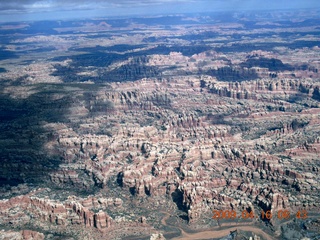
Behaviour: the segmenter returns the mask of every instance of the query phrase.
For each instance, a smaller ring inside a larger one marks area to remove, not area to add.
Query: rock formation
[[[260,213],[270,211],[276,216],[278,211],[289,210],[292,220],[298,211],[306,211],[310,217],[319,214],[319,189],[320,119],[319,46],[293,48],[302,36],[281,47],[277,45],[265,46],[263,37],[251,41],[245,23],[236,22],[189,25],[169,28],[158,26],[145,29],[136,23],[116,29],[110,23],[92,24],[74,28],[86,32],[91,25],[98,31],[122,30],[117,34],[107,32],[102,36],[84,32],[74,34],[74,43],[69,35],[26,37],[11,42],[7,47],[19,49],[19,44],[28,43],[25,47],[28,51],[42,43],[54,48],[49,57],[34,61],[42,54],[21,56],[19,60],[0,59],[6,71],[1,71],[0,126],[0,228],[4,239],[49,239],[60,236],[66,239],[111,239],[137,237],[164,239],[179,232],[178,224],[212,227],[223,224],[226,219],[212,220],[212,210],[235,211],[239,217],[245,211],[255,213],[256,219],[244,219],[261,227],[267,226],[278,233],[281,227],[277,218],[263,219]],[[318,33],[319,25],[299,28],[299,33]],[[283,25],[274,32],[292,34],[293,29]],[[257,27],[255,34],[263,36],[271,30]],[[311,218],[305,226],[313,230],[318,223]],[[72,49],[69,57],[59,48]],[[59,42],[57,48],[52,40]],[[64,29],[56,29],[61,34]]]

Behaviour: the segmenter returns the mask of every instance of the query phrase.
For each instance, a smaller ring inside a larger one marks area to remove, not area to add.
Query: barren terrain
[[[268,239],[318,239],[320,235],[320,184],[320,61],[320,30],[319,11],[294,13],[278,11],[271,13],[222,13],[186,16],[160,16],[152,18],[85,20],[81,21],[12,23],[0,25],[0,198],[0,239]],[[214,211],[220,211],[222,216],[214,217]],[[266,217],[268,210],[273,216]],[[291,215],[281,215],[285,211]]]

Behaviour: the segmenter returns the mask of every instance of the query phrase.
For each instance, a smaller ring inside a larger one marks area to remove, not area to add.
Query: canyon
[[[233,236],[230,232],[238,230],[237,234],[248,239],[289,239],[294,234],[301,238],[319,236],[319,222],[320,115],[319,46],[306,41],[305,45],[263,48],[243,50],[246,45],[262,38],[264,32],[272,31],[285,39],[282,33],[307,32],[312,40],[319,38],[319,24],[298,27],[292,22],[290,26],[271,30],[263,28],[247,29],[234,23],[226,23],[207,25],[178,25],[179,35],[162,25],[159,29],[143,28],[137,33],[137,26],[128,26],[111,39],[98,35],[121,29],[100,23],[88,33],[88,24],[71,29],[82,32],[72,40],[69,35],[70,28],[59,29],[57,36],[27,37],[7,43],[6,48],[20,52],[23,45],[31,54],[0,60],[5,71],[0,73],[1,86],[0,181],[0,239],[134,239],[173,239],[198,237]],[[236,211],[237,219],[225,217],[213,219],[213,210]],[[236,40],[234,33],[249,35],[255,31],[260,37]],[[47,55],[35,52],[43,44],[56,49],[44,50]],[[276,214],[286,209],[291,214],[287,220]],[[193,43],[191,35],[196,39],[206,38],[206,45]],[[261,211],[274,213],[267,219],[261,216]],[[231,38],[230,42],[219,44],[219,38]],[[255,217],[243,217],[243,211],[252,212]],[[93,38],[92,42],[84,41],[87,36]],[[151,43],[151,37],[156,38],[156,44]],[[65,49],[69,49],[71,55],[66,55]],[[74,49],[81,42],[81,48]]]

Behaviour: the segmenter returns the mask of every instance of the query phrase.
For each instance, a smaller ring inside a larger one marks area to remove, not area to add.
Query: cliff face
[[[50,170],[46,176],[39,175],[42,180],[57,188],[76,188],[80,191],[109,192],[109,198],[95,196],[84,198],[70,196],[60,200],[55,200],[41,197],[41,189],[36,192],[0,201],[1,225],[9,222],[20,227],[30,222],[39,229],[47,225],[65,229],[70,226],[82,226],[87,229],[98,229],[101,234],[107,234],[120,226],[116,220],[114,211],[120,210],[123,203],[128,204],[130,199],[158,199],[166,195],[167,204],[174,204],[186,214],[189,222],[195,222],[214,209],[231,209],[240,212],[245,209],[272,211],[287,209],[294,211],[303,206],[310,211],[317,211],[319,166],[316,160],[320,150],[320,112],[317,107],[308,109],[300,104],[305,101],[305,105],[318,105],[312,94],[318,87],[298,80],[284,81],[261,80],[237,83],[226,83],[218,82],[209,77],[189,77],[160,80],[143,80],[132,83],[116,83],[109,87],[102,87],[93,92],[76,88],[70,100],[64,122],[41,122],[44,134],[51,133],[42,147],[48,156],[60,156],[59,166]],[[111,197],[111,189],[118,189],[123,193],[122,197]],[[23,209],[24,214],[17,216],[14,212],[16,208]],[[9,172],[10,165],[3,165],[2,169],[4,173]],[[29,177],[23,177],[24,181],[28,182]],[[29,175],[37,170],[30,169]],[[74,101],[75,97],[84,101]]]
[[[312,97],[313,99],[317,100],[317,92],[319,87],[317,83],[312,84],[309,80],[289,79],[260,79],[255,81],[240,82],[222,83],[203,82],[203,86],[209,89],[211,93],[216,94],[220,96],[233,98],[236,99],[258,99],[260,100],[266,97],[263,95],[270,95],[265,99],[270,101],[273,98],[281,98],[290,102],[300,98],[301,99],[308,97]],[[270,96],[274,95],[274,97]]]
[[[109,197],[72,198],[65,195],[64,199],[45,199],[41,191],[0,201],[2,223],[22,227],[31,222],[39,232],[47,226],[55,226],[56,230],[70,228],[71,235],[82,227],[88,232],[97,228],[100,234],[107,236],[124,224],[128,224],[127,220],[119,221],[114,211],[124,211],[123,203],[127,206],[131,199],[156,199],[166,196],[166,202],[185,212],[190,223],[196,222],[214,209],[234,210],[240,212],[245,209],[272,211],[288,209],[293,212],[300,208],[302,204],[310,211],[317,211],[317,179],[319,168],[315,160],[319,153],[319,114],[316,93],[319,87],[316,83],[295,79],[264,79],[230,83],[220,82],[209,76],[141,80],[133,83],[115,83],[108,87],[86,88],[75,86],[61,89],[59,95],[53,91],[51,96],[36,94],[32,98],[43,101],[47,97],[49,103],[39,106],[35,99],[27,109],[29,119],[37,119],[38,127],[31,126],[30,120],[21,131],[20,141],[30,161],[24,161],[20,164],[8,161],[2,167],[3,176],[9,180],[15,179],[9,169],[16,167],[16,178],[26,183],[43,181],[58,189],[68,188],[89,193],[106,192]],[[41,174],[44,165],[30,165],[34,156],[28,140],[39,142],[39,148],[47,153],[41,160],[52,164],[46,166],[47,174]],[[21,120],[14,112],[8,126],[15,128]],[[56,115],[64,106],[64,115],[58,119],[49,117],[48,108]],[[123,195],[118,197],[110,191],[115,188],[121,189]],[[14,212],[19,207],[24,213],[18,217]],[[138,229],[141,223],[135,222],[129,226]],[[36,117],[32,114],[39,109],[43,114]],[[3,156],[13,156],[8,148]],[[21,175],[23,169],[29,169],[28,175]],[[8,234],[23,234],[20,232],[7,232]]]
[[[257,226],[260,234],[266,227],[279,237],[285,236],[286,223],[290,226],[299,223],[298,229],[306,233],[298,235],[289,230],[287,239],[317,236],[309,231],[319,225],[313,216],[319,217],[319,209],[320,94],[319,29],[319,14],[315,11],[294,13],[277,11],[270,13],[218,13],[206,15],[187,15],[124,19],[32,22],[0,25],[0,238],[11,239],[112,239],[173,238],[184,233],[183,229],[195,230],[229,226],[229,219],[212,219],[213,210],[233,210],[237,213],[236,224],[247,227]],[[304,211],[311,217],[302,223],[293,220],[297,211]],[[289,210],[292,219],[281,221],[276,215],[279,210]],[[255,214],[254,219],[241,219],[246,210]],[[273,219],[265,219],[260,212],[272,211]]]
[[[53,224],[65,229],[67,227],[71,225],[82,225],[89,228],[94,227],[101,231],[105,231],[112,226],[112,220],[106,213],[101,211],[111,206],[121,206],[122,202],[120,199],[111,199],[90,197],[86,199],[77,199],[71,196],[65,201],[61,202],[43,198],[35,197],[33,192],[28,195],[15,197],[8,200],[1,200],[1,208],[2,216],[1,225],[8,222],[12,224],[18,223],[19,224],[25,224],[32,223],[39,227],[43,226],[46,224]],[[20,213],[18,220],[16,214],[14,213],[17,208],[22,208],[25,212],[24,214]],[[100,211],[95,213],[92,211],[96,209],[100,209]],[[39,192],[44,190],[38,189]]]
[[[288,64],[284,64],[281,60],[273,58],[257,57],[250,56],[245,62],[244,62],[240,65],[243,67],[251,68],[254,67],[266,68],[270,70],[271,71],[283,71],[287,70],[289,71],[294,69],[293,67]]]

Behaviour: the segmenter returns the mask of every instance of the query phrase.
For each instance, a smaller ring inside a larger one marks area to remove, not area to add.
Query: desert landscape
[[[0,216],[0,239],[190,239],[320,239],[320,171],[320,31],[319,10],[297,11],[225,12],[150,16],[146,17],[0,23],[0,29]]]

